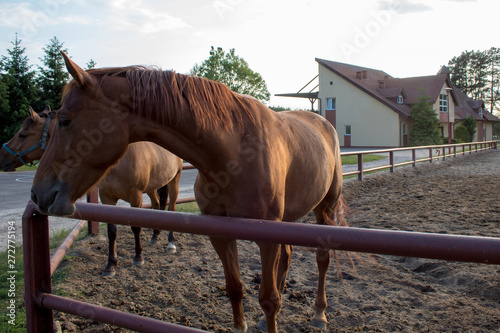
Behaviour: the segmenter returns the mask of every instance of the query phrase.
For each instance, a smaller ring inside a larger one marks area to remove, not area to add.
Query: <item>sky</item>
[[[92,59],[101,67],[136,65],[152,65],[182,73],[188,73],[192,67],[208,58],[211,46],[220,47],[227,51],[232,48],[247,61],[251,69],[262,75],[272,96],[267,105],[295,108],[310,108],[308,100],[273,96],[275,94],[297,92],[318,73],[317,58],[341,62],[382,70],[394,77],[433,75],[451,59],[466,50],[486,50],[493,46],[500,47],[499,16],[500,2],[496,0],[343,0],[152,0],[40,0],[36,1],[0,0],[0,55],[6,55],[17,33],[35,70],[51,38],[55,36],[61,41],[74,61],[83,67]]]

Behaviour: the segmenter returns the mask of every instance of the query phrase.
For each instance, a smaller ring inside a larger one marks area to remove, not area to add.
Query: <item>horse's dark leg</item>
[[[108,242],[109,247],[108,254],[108,263],[103,272],[102,273],[103,276],[111,276],[109,277],[115,276],[117,263],[116,246],[117,230],[117,226],[113,224],[107,224]]]
[[[142,256],[142,247],[140,237],[142,228],[138,227],[131,227],[132,230],[134,234],[135,244],[135,256],[133,260],[133,266],[140,265],[144,264],[144,260]]]
[[[240,272],[238,260],[238,253],[236,241],[235,239],[231,239],[218,237],[210,237],[210,240],[220,259],[223,265],[226,282],[226,291],[231,303],[233,312],[234,326],[233,332],[243,333],[247,331],[247,326],[245,320],[242,302],[243,294],[243,287],[240,276]]]
[[[140,237],[142,228],[138,227],[131,227],[132,230],[134,234],[135,244],[135,256],[133,260],[133,266],[140,265],[144,264],[144,260],[142,257],[142,246]],[[131,200],[130,201],[131,206],[134,207],[138,207],[138,208],[142,207],[142,191],[141,193],[137,193],[136,197]]]
[[[117,233],[117,226],[113,224],[107,224],[108,242],[108,263],[103,272],[102,273],[103,276],[107,276],[111,277],[115,275],[116,271],[117,263],[116,245]],[[104,191],[100,191],[99,194],[102,203],[110,205],[116,205],[118,200],[111,197]]]
[[[168,190],[166,185],[156,190],[149,193],[147,193],[151,200],[152,208],[153,209],[165,210],[168,194]],[[159,230],[155,229],[154,231],[153,229],[153,234],[151,239],[150,244],[155,244],[158,242],[160,233],[161,233],[161,230]]]

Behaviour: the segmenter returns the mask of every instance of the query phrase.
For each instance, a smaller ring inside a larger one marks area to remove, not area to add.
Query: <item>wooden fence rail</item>
[[[345,172],[343,176],[358,175],[358,180],[362,181],[364,173],[387,169],[389,169],[393,173],[396,167],[412,164],[414,166],[420,162],[428,162],[432,163],[440,159],[445,160],[447,157],[461,155],[465,155],[467,147],[469,155],[473,152],[478,152],[491,149],[497,149],[497,141],[486,141],[484,142],[465,143],[459,144],[441,145],[399,148],[378,150],[347,152],[340,153],[343,156],[357,156],[358,160],[357,164],[358,166],[356,171]],[[371,168],[364,168],[363,160],[363,156],[373,154],[384,154],[389,153],[389,164],[379,166]],[[411,157],[406,161],[395,164],[394,153],[399,152],[406,152],[404,151],[411,152]],[[418,158],[417,153],[419,151],[428,151],[427,157]],[[461,152],[457,154],[457,148],[462,148]],[[445,153],[447,149],[449,153]],[[439,155],[435,156],[437,152]]]

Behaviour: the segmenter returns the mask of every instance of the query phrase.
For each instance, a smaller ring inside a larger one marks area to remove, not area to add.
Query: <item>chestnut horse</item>
[[[168,194],[170,194],[170,204],[168,210],[175,211],[175,202],[177,198],[179,182],[182,170],[182,160],[154,143],[148,142],[137,142],[129,146],[123,157],[118,164],[112,167],[98,185],[101,203],[115,205],[119,199],[129,202],[133,207],[141,207],[143,192],[150,197],[153,209],[165,210]],[[23,164],[28,165],[41,158],[54,128],[55,121],[51,121],[49,114],[51,108],[47,107],[44,111],[38,114],[30,108],[30,116],[25,119],[20,129],[9,142],[3,145],[0,151],[0,168],[4,171],[14,171]],[[117,229],[116,225],[108,224],[108,236],[109,244],[108,263],[103,272],[103,276],[114,276],[117,264],[116,245]],[[135,257],[133,261],[135,266],[144,263],[140,238],[141,228],[132,227],[135,239]],[[167,252],[174,253],[176,249],[174,242],[173,232],[169,232]],[[156,244],[160,230],[155,230],[151,242]],[[160,192],[167,191],[167,195],[160,195],[159,201],[156,189]]]
[[[65,88],[63,104],[57,115],[57,129],[36,173],[32,189],[32,199],[44,214],[71,215],[75,212],[75,201],[97,182],[105,173],[125,152],[129,143],[146,140],[154,142],[193,164],[199,171],[195,184],[195,196],[203,214],[292,222],[313,210],[318,224],[347,225],[342,217],[342,173],[338,138],[334,127],[323,117],[307,111],[274,112],[255,99],[234,93],[222,84],[201,78],[143,67],[107,68],[85,71],[64,54],[67,68],[73,79]],[[267,326],[268,332],[277,332],[276,318],[281,306],[282,295],[292,252],[292,246],[258,241],[261,256],[262,276],[258,299],[265,314],[259,326]],[[209,237],[222,263],[225,273],[227,294],[232,306],[235,333],[247,331],[242,302],[243,291],[238,260],[236,240],[218,237]],[[327,322],[324,311],[327,305],[325,293],[326,272],[330,262],[330,249],[318,247],[317,256],[319,280],[313,325],[325,327]],[[88,136],[99,138],[98,143],[92,144]]]

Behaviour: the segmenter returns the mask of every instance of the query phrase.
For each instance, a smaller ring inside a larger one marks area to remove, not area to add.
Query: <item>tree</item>
[[[63,50],[63,44],[54,36],[49,42],[49,44],[43,49],[45,52],[45,56],[40,59],[45,67],[39,67],[38,83],[41,90],[43,105],[48,105],[54,109],[59,109],[62,96],[62,90],[69,78],[69,76],[66,70],[64,59],[60,52],[62,50],[67,53],[66,49]]]
[[[209,58],[204,61],[201,65],[196,65],[191,69],[190,74],[197,76],[204,77],[208,79],[220,82],[226,85],[232,90],[238,93],[251,95],[261,101],[267,101],[271,98],[265,82],[261,75],[251,70],[247,62],[235,54],[235,49],[232,49],[227,53],[220,47],[216,49],[212,48]]]
[[[97,64],[93,59],[89,59],[91,60],[86,64],[87,66],[86,68],[87,70],[95,68]]]
[[[500,96],[499,86],[500,82],[500,49],[493,47],[485,51],[464,51],[458,56],[453,58],[448,62],[448,66],[451,72],[451,82],[467,95],[476,100],[483,100],[489,104],[492,113],[497,106]]]
[[[467,130],[469,134],[470,138],[470,140],[465,142],[471,142],[474,138],[476,131],[477,126],[478,126],[477,122],[474,118],[473,116],[469,116],[462,121],[461,125],[463,125]]]
[[[413,119],[412,131],[409,134],[409,145],[412,146],[433,145],[442,144],[441,135],[439,129],[439,120],[436,115],[436,112],[432,109],[432,105],[429,101],[429,98],[422,92],[417,102],[413,104],[410,113]]]
[[[25,48],[21,47],[21,41],[16,34],[15,39],[12,43],[13,49],[7,50],[9,57],[2,56],[1,63],[1,79],[3,87],[0,88],[0,142],[5,142],[13,136],[17,131],[24,118],[29,115],[28,109],[31,102],[35,100],[37,96],[35,85],[35,72],[31,70],[31,66],[29,65],[27,56],[24,54]]]
[[[455,128],[455,142],[458,143],[462,143],[471,142],[472,140],[469,132],[467,128],[462,124]]]
[[[490,79],[489,81],[490,87],[487,98],[489,102],[490,106],[490,112],[493,113],[495,109],[499,110],[498,104],[500,100],[500,48],[493,47],[488,50],[489,62],[489,73]]]

